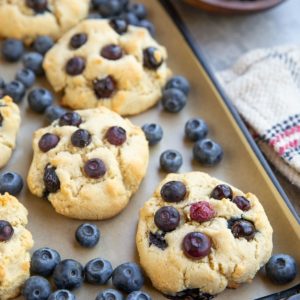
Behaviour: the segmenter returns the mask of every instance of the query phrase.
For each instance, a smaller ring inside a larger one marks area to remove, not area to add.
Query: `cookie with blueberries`
[[[0,37],[5,38],[13,38],[23,40],[28,44],[31,43],[40,36],[48,36],[54,39],[58,38],[66,31],[74,26],[88,15],[90,0],[17,0],[13,1],[7,0],[2,0],[0,6]],[[44,40],[43,45],[49,40]]]
[[[206,174],[199,172],[194,172],[183,174],[170,174],[160,183],[152,198],[141,208],[136,241],[141,264],[155,288],[175,299],[211,299],[227,288],[237,288],[240,284],[251,281],[259,269],[268,262],[272,251],[272,229],[264,210],[256,196],[251,193],[244,193],[236,188]]]
[[[4,98],[0,99],[0,154],[1,152],[0,159],[0,168],[5,166],[9,160],[16,145],[16,139],[19,129],[21,121],[20,111],[18,107],[9,96],[5,96]]]
[[[104,106],[122,115],[133,115],[143,112],[157,103],[161,97],[163,88],[170,74],[166,63],[167,57],[166,49],[154,40],[147,29],[130,25],[123,19],[115,18],[111,20],[104,20],[92,19],[83,21],[65,34],[53,48],[47,53],[43,65],[48,79],[55,91],[62,91],[64,95],[62,99],[62,104],[73,109],[83,109]]]
[[[0,299],[4,300],[13,298],[19,295],[21,287],[29,277],[30,273],[30,256],[29,252],[33,245],[32,234],[24,227],[28,224],[27,215],[27,210],[15,197],[6,193],[0,195],[0,273]]]
[[[142,130],[114,112],[103,107],[101,108],[91,109],[72,112],[67,112],[49,126],[36,131],[33,140],[33,148],[34,154],[27,180],[29,189],[34,195],[48,199],[58,213],[72,218],[90,220],[98,220],[110,218],[121,212],[126,206],[130,198],[137,190],[147,170],[149,153],[147,141]]]

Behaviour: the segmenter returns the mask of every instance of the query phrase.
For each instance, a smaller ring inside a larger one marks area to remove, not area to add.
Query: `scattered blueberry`
[[[118,289],[119,289],[128,293],[139,290],[143,285],[144,283],[144,278],[140,266],[135,263],[131,263],[130,262],[119,265],[113,272],[112,277],[112,279],[113,285]]]
[[[122,4],[120,0],[103,0],[98,2],[97,8],[100,14],[104,17],[110,17],[115,16],[121,13],[123,6],[122,8]]]
[[[122,294],[118,291],[113,289],[106,289],[98,294],[95,300],[124,300],[124,298]]]
[[[127,296],[126,300],[152,300],[152,299],[146,292],[140,291],[135,291],[131,293]]]
[[[29,69],[21,69],[23,70],[19,70],[16,75],[16,80],[22,83],[27,88],[31,87],[34,83],[36,79],[36,77],[33,71]]]
[[[162,104],[165,110],[172,113],[176,113],[182,110],[186,104],[187,103],[187,99],[185,94],[181,91],[179,89],[171,88],[172,89],[165,90],[163,93],[162,100]]]
[[[38,76],[40,76],[44,74],[43,65],[43,57],[40,53],[34,52],[28,52],[30,53],[26,53],[23,57],[23,63],[24,67],[31,70]]]
[[[100,258],[97,258],[92,260],[87,263],[84,269],[86,283],[87,282],[92,284],[105,285],[112,275],[113,270],[110,262],[104,259]]]
[[[84,274],[82,265],[78,262],[72,259],[66,259],[64,260],[63,260],[56,266],[53,274],[53,278],[55,285],[58,289],[66,289],[71,290],[77,288],[78,288],[82,285],[84,277]]]
[[[122,13],[120,17],[125,20],[128,24],[135,26],[138,26],[140,21],[139,20],[137,16],[133,13],[131,12],[127,12],[129,13]]]
[[[70,292],[71,291],[65,290],[57,290],[49,296],[48,300],[76,300],[76,299],[75,295]]]
[[[129,5],[127,9],[128,11],[134,14],[139,18],[137,19],[145,19],[147,15],[147,10],[144,4],[140,3],[133,3]]]
[[[6,84],[4,79],[0,76],[0,89],[3,89],[4,88]]]
[[[51,105],[50,107],[49,105],[45,111],[45,115],[47,120],[51,123],[56,120],[63,116],[67,111],[63,108],[59,106]]]
[[[208,133],[208,127],[206,123],[203,119],[197,118],[193,118],[189,120],[188,120],[185,125],[185,133],[186,137],[192,141],[195,141],[200,140],[206,138],[206,137]]]
[[[50,284],[47,279],[44,278],[39,276],[33,276],[26,280],[22,292],[22,294],[26,300],[47,300],[51,293],[51,288]]]
[[[100,237],[100,232],[97,226],[93,224],[85,223],[84,223],[77,228],[75,235],[77,241],[81,246],[89,248],[96,246],[99,241]]]
[[[44,55],[53,47],[54,43],[53,39],[49,36],[40,36],[36,38],[33,44],[33,49],[37,52],[43,55]]]
[[[194,159],[203,164],[208,165],[214,165],[218,163],[222,160],[223,156],[223,151],[221,146],[217,143],[210,139],[205,139],[198,141],[194,146],[193,151]]]
[[[14,80],[11,82],[6,84],[6,85],[3,90],[4,95],[10,96],[13,100],[16,103],[20,103],[25,95],[26,89],[24,85],[24,84],[19,81],[15,80]]]
[[[47,108],[48,107],[52,105],[53,101],[53,95],[49,90],[42,88],[38,88],[33,90],[29,93],[28,98],[29,107],[34,111],[38,113],[44,113]]]
[[[142,129],[150,146],[154,145],[161,141],[161,140],[163,136],[163,132],[162,127],[158,124],[153,123],[150,123],[143,125]]]
[[[50,276],[53,272],[58,263],[62,260],[59,254],[56,250],[50,248],[44,247],[46,248],[41,248],[35,251],[32,256],[31,261],[30,269],[32,274],[37,274],[41,276],[46,277]]]
[[[8,193],[15,196],[19,194],[21,191],[23,187],[23,180],[20,174],[13,172],[6,172],[1,174],[0,175],[0,193],[3,194],[7,192]]]
[[[178,171],[182,165],[183,164],[183,160],[182,156],[178,151],[174,150],[167,150],[163,152],[160,157],[160,166],[163,171],[170,173],[174,173]]]
[[[185,77],[177,75],[168,80],[168,81],[165,87],[165,90],[175,88],[173,89],[178,89],[182,91],[187,97],[188,95],[190,90],[190,86],[189,82]]]
[[[8,39],[4,41],[3,40],[2,48],[2,52],[3,58],[7,61],[12,62],[16,62],[22,57],[24,50],[24,46],[22,41],[21,40],[13,39]]]
[[[297,265],[295,260],[292,256],[285,254],[276,254],[272,256],[268,262],[265,267],[267,276],[275,283],[278,284],[285,284],[289,283],[294,280],[297,274]]]
[[[153,23],[148,20],[144,19],[145,20],[141,20],[138,24],[139,27],[142,27],[147,29],[152,36],[156,35],[155,34],[155,28],[153,24]]]

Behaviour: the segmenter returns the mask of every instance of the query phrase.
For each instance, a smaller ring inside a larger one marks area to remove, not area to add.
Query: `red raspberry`
[[[216,213],[214,209],[211,204],[206,201],[201,201],[191,205],[190,210],[190,216],[192,220],[199,222],[205,222],[210,220],[214,217]]]

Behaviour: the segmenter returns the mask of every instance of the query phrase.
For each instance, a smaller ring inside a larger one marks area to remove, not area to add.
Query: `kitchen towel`
[[[274,48],[254,50],[242,56],[230,69],[220,72],[218,76],[225,90],[242,117],[254,132],[254,137],[263,152],[272,164],[290,180],[294,184],[300,187],[300,46],[286,46]]]

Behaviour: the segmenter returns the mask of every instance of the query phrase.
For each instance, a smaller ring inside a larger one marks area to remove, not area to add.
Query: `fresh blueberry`
[[[27,88],[31,87],[34,83],[36,79],[36,77],[33,71],[29,69],[23,69],[19,71],[18,71],[16,75],[16,80],[22,83]]]
[[[289,283],[294,280],[297,274],[297,265],[295,260],[292,256],[285,254],[274,254],[270,259],[266,265],[265,268],[267,276],[275,283],[278,284],[285,284]]]
[[[175,88],[173,89],[178,89],[182,91],[186,96],[188,96],[190,89],[190,85],[188,81],[185,77],[181,76],[174,76],[168,81],[165,87],[165,90]]]
[[[100,232],[97,226],[93,224],[85,223],[84,223],[77,228],[75,236],[77,241],[81,246],[89,248],[96,246],[99,241],[100,237]]]
[[[126,300],[152,300],[152,298],[146,293],[142,291],[135,291],[131,293],[127,296]]]
[[[76,299],[75,295],[70,292],[71,291],[65,290],[57,290],[49,296],[48,300],[76,300]]]
[[[21,191],[23,187],[23,180],[20,174],[13,172],[6,172],[1,174],[0,175],[0,193],[3,194],[7,192],[8,193],[15,196],[19,194]]]
[[[133,3],[129,5],[127,9],[128,11],[134,14],[141,20],[141,19],[145,19],[147,15],[147,10],[144,4],[140,3]]]
[[[92,260],[87,263],[84,269],[85,277],[85,279],[88,283],[95,284],[103,285],[107,283],[111,276],[113,271],[112,266],[110,262],[104,259],[100,258],[97,258]]]
[[[33,44],[33,49],[37,52],[43,55],[44,55],[53,47],[54,43],[53,39],[49,36],[40,36],[36,38]]]
[[[162,104],[165,110],[172,113],[176,113],[182,110],[186,104],[187,103],[187,99],[185,94],[180,90],[179,89],[171,88],[172,89],[168,89],[163,92],[162,100]]]
[[[30,269],[32,274],[37,274],[41,276],[46,277],[50,276],[53,272],[58,263],[62,260],[59,254],[56,250],[50,248],[44,247],[46,248],[41,248],[35,251],[32,256]]]
[[[19,81],[15,80],[13,80],[13,81],[7,84],[6,85],[3,90],[4,95],[10,96],[13,100],[16,103],[20,103],[25,95],[26,89],[24,85],[24,84]]]
[[[47,279],[44,278],[39,276],[33,276],[26,280],[22,292],[22,294],[26,300],[47,300],[51,293],[51,288],[50,284]]]
[[[124,298],[122,294],[118,291],[113,289],[106,289],[98,294],[95,300],[124,300]]]
[[[143,285],[144,283],[144,278],[140,266],[135,263],[131,263],[129,262],[120,265],[113,271],[112,278],[112,282],[115,287],[120,290],[124,291],[128,293],[139,290]]]
[[[42,88],[38,88],[33,90],[29,93],[28,98],[29,107],[34,111],[38,113],[44,113],[47,108],[48,107],[52,105],[53,101],[53,95],[49,90]]]
[[[194,145],[193,152],[194,159],[203,164],[208,165],[215,165],[221,161],[223,157],[223,150],[221,146],[217,143],[210,139],[204,139],[199,141]]]
[[[91,0],[91,5],[92,9],[98,9],[99,4],[104,1],[102,0]]]
[[[40,76],[44,74],[43,65],[43,55],[37,52],[28,52],[30,53],[26,53],[23,57],[23,64],[26,69],[30,69],[31,70],[38,76]]]
[[[71,290],[77,288],[78,288],[82,285],[84,277],[84,274],[82,265],[78,262],[72,259],[66,259],[64,260],[63,260],[56,266],[53,274],[53,278],[55,285],[58,289],[66,289]]]
[[[188,139],[192,141],[195,141],[200,140],[206,138],[206,137],[208,133],[208,127],[206,123],[203,119],[197,118],[193,118],[189,120],[188,120],[185,125],[185,134]]]
[[[12,62],[16,62],[22,57],[24,50],[24,46],[22,41],[14,39],[8,39],[4,41],[2,45],[2,52],[3,58],[7,61]]]
[[[119,16],[129,24],[131,25],[138,26],[140,21],[139,20],[137,16],[134,13],[130,12],[126,12],[128,13],[124,13]]]
[[[182,165],[183,164],[183,160],[182,156],[178,151],[174,150],[167,150],[163,152],[160,157],[160,165],[161,169],[168,173],[174,173],[178,171]]]
[[[4,88],[6,84],[4,79],[0,76],[0,89],[3,89]]]
[[[51,123],[56,120],[60,118],[62,116],[67,112],[65,109],[59,106],[51,105],[46,108],[45,113],[46,119]]]
[[[123,6],[122,8],[122,4],[120,0],[102,0],[101,2],[100,0],[97,7],[100,14],[104,17],[110,17],[115,16],[121,13]]]
[[[153,23],[148,20],[144,19],[145,20],[141,20],[138,25],[140,27],[146,28],[153,37],[155,34],[155,28],[153,24]]]
[[[151,123],[149,124],[147,124],[143,125],[142,129],[150,146],[154,145],[161,141],[161,140],[163,136],[163,132],[162,128],[159,124]]]

